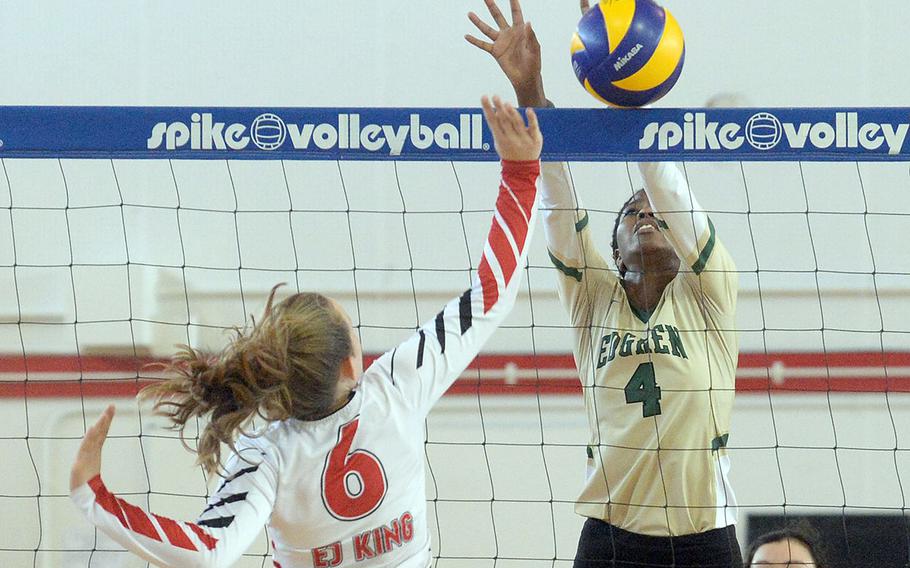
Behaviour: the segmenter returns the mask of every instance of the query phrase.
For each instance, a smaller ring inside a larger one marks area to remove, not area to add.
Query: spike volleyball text
[[[680,147],[685,150],[738,150],[745,142],[760,151],[770,150],[784,140],[792,150],[813,147],[817,149],[840,148],[860,148],[870,151],[879,151],[885,147],[890,155],[901,153],[910,128],[910,123],[894,123],[862,122],[859,112],[835,112],[833,121],[801,122],[782,122],[771,112],[759,112],[752,115],[745,123],[710,121],[706,112],[686,112],[682,123],[674,121],[647,123],[639,142],[639,150],[651,149],[664,150]]]
[[[289,143],[294,150],[307,150],[360,149],[370,152],[385,152],[393,156],[400,155],[408,145],[415,150],[425,150],[433,146],[443,149],[490,150],[490,144],[483,141],[483,121],[480,113],[459,113],[457,123],[443,122],[431,127],[422,123],[421,114],[411,113],[406,123],[391,124],[363,123],[360,113],[338,113],[334,121],[297,123],[287,122],[277,115],[270,113],[260,114],[248,125],[239,122],[229,123],[216,121],[212,113],[199,112],[191,114],[189,122],[159,122],[154,125],[147,140],[148,150],[162,149],[221,150],[244,150],[251,144],[260,149],[268,151],[282,148]]]

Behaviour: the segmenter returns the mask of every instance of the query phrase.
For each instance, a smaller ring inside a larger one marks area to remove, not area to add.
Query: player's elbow
[[[176,568],[227,568],[233,565],[238,559],[238,555],[225,554],[217,545],[211,550],[207,550],[198,554],[193,555],[193,558],[187,562],[182,562],[172,565]]]
[[[226,568],[233,565],[235,559],[231,560],[217,555],[203,557],[191,564],[192,568]],[[186,566],[185,564],[180,566]]]

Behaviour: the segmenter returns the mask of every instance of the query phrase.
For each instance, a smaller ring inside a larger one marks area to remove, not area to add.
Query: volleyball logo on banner
[[[265,113],[256,117],[251,125],[251,138],[254,144],[259,148],[263,150],[274,150],[280,147],[284,142],[287,132],[287,128],[284,121],[277,115],[270,113]]]
[[[746,139],[751,146],[758,150],[769,150],[775,147],[780,141],[782,137],[782,125],[779,119],[775,115],[765,112],[757,113],[750,117],[746,124],[745,133]]]

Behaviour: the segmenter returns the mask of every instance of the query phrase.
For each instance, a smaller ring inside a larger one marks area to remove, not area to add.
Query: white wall
[[[494,64],[460,38],[474,28],[464,16],[470,10],[485,13],[481,0],[406,0],[341,4],[316,0],[259,2],[223,1],[77,2],[37,0],[33,2],[3,2],[4,52],[0,104],[65,104],[293,106],[459,106],[475,104],[481,93],[509,91]],[[904,26],[910,17],[910,6],[902,0],[851,1],[847,0],[770,0],[759,3],[743,0],[713,0],[694,2],[665,0],[683,28],[687,41],[687,66],[678,86],[667,98],[664,106],[697,106],[717,91],[744,91],[757,106],[905,106],[910,83],[901,59],[910,45]],[[593,106],[593,101],[576,83],[569,64],[568,43],[579,16],[576,0],[525,0],[526,18],[534,24],[544,49],[544,73],[551,98],[564,106]]]

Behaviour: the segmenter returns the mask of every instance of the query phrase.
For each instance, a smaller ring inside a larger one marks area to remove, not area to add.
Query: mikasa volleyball
[[[685,58],[685,46],[682,30],[671,13],[651,0],[601,0],[598,5],[587,11],[579,23],[571,43],[571,53],[573,68],[579,81],[595,98],[612,106],[625,107],[638,107],[654,102],[667,94],[679,78]]]

